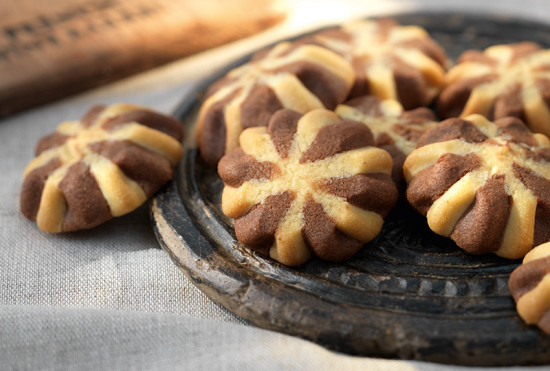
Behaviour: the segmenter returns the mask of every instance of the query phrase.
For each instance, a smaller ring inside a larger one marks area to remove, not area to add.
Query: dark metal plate
[[[235,66],[246,61],[247,57],[227,67],[197,87],[196,93],[183,101],[175,114],[186,126],[185,159],[180,163],[174,180],[159,193],[151,204],[153,225],[160,244],[195,285],[215,301],[257,326],[309,339],[332,349],[352,354],[420,360],[465,365],[485,365],[550,364],[550,338],[535,327],[525,325],[517,315],[514,303],[507,289],[508,274],[520,263],[491,256],[476,256],[465,253],[451,241],[429,231],[424,217],[417,214],[403,200],[389,215],[380,235],[355,256],[344,263],[336,264],[313,260],[298,268],[286,267],[237,244],[231,221],[224,217],[220,207],[222,184],[214,169],[205,165],[197,155],[193,130],[196,114],[206,87]],[[463,51],[471,48],[482,49],[490,45],[528,40],[538,41],[546,48],[550,48],[550,26],[517,19],[463,14],[409,14],[395,16],[400,23],[422,25],[442,45],[453,60]]]

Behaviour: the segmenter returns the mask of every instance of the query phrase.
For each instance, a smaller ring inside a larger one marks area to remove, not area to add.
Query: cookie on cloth
[[[374,96],[363,96],[348,101],[338,106],[335,111],[342,119],[360,121],[367,125],[374,135],[376,146],[389,152],[393,160],[392,177],[397,186],[401,186],[404,181],[402,167],[406,156],[415,149],[419,138],[426,130],[437,124],[436,117],[432,110],[422,107],[405,111],[400,103],[394,100],[381,100]]]
[[[550,335],[550,241],[534,248],[524,257],[522,264],[512,272],[508,283],[509,289],[516,303],[518,313],[523,320],[529,324],[536,324],[541,330]]]
[[[234,218],[235,233],[240,243],[261,252],[286,265],[298,265],[307,261],[312,255],[330,261],[341,261],[353,255],[367,242],[373,239],[381,230],[384,218],[396,202],[397,190],[391,178],[392,158],[387,152],[374,146],[374,139],[369,129],[363,123],[340,119],[334,112],[322,109],[314,110],[304,115],[286,109],[275,112],[267,127],[248,128],[240,136],[240,147],[226,154],[218,164],[218,171],[224,183],[222,198],[222,210],[229,217]]]
[[[285,108],[302,113],[321,108],[333,109],[347,97],[354,80],[353,67],[339,55],[318,45],[300,44],[283,42],[255,54],[251,61],[228,72],[225,77],[214,83],[208,90],[198,116],[197,131],[197,142],[200,153],[205,162],[215,166],[224,154],[237,147],[240,133],[246,128],[267,125],[270,117],[275,111]]]
[[[442,91],[437,103],[437,109],[440,116],[444,118],[455,117],[464,117],[476,113],[481,114],[492,120],[508,116],[518,117],[527,124],[532,131],[550,136],[550,50],[543,50],[539,44],[531,42],[497,45],[489,47],[483,51],[471,50],[464,52],[454,67],[449,70],[445,78],[445,87]]]
[[[452,238],[460,248],[472,253],[493,253],[509,259],[521,258],[533,247],[550,240],[550,140],[542,134],[533,134],[521,120],[511,117],[502,118],[492,122],[475,113],[463,119],[455,118],[445,120],[422,135],[419,140],[417,149],[408,156],[404,164],[404,175],[408,185],[406,196],[411,205],[422,214],[427,216],[428,225],[435,233]]]
[[[25,168],[20,201],[21,212],[28,218],[35,221],[41,230],[54,233],[92,228],[114,217],[128,213],[141,205],[172,177],[173,168],[182,157],[183,126],[175,119],[140,106],[119,103],[107,107],[98,105],[91,108],[80,121],[62,122],[55,132],[42,138],[36,146],[35,157]]]
[[[439,92],[443,84],[445,72],[448,62],[446,54],[442,47],[431,37],[425,29],[415,25],[401,25],[391,18],[374,20],[359,20],[347,23],[339,27],[326,30],[305,38],[308,42],[317,43],[337,52],[351,62],[355,70],[356,78],[349,98],[367,95],[374,95],[381,99],[391,99],[398,100],[407,110],[430,105]]]

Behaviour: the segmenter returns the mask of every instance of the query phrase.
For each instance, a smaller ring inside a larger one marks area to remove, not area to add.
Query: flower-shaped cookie
[[[261,252],[286,265],[299,265],[308,260],[312,254],[326,260],[339,261],[348,258],[380,232],[384,218],[397,200],[397,190],[390,176],[393,161],[387,152],[374,146],[373,134],[363,123],[351,121],[344,121],[331,111],[320,109],[303,115],[291,110],[279,110],[271,119],[268,126],[244,130],[240,138],[240,147],[227,154],[219,163],[218,170],[225,185],[222,196],[222,208],[224,213],[235,220],[235,234],[241,243]]]
[[[529,126],[532,131],[550,135],[550,50],[544,50],[537,44],[530,42],[491,46],[482,52],[473,50],[466,51],[459,59],[457,65],[449,70],[445,78],[445,87],[438,98],[437,107],[438,112],[443,118],[454,117],[464,117],[476,113],[484,115],[491,120],[509,116],[517,117],[521,119]]]
[[[418,26],[406,26],[397,24],[394,19],[381,19],[379,20],[361,20],[348,23],[336,28],[320,32],[307,38],[318,44],[323,45],[335,51],[350,60],[355,69],[356,79],[349,98],[367,95],[374,95],[382,99],[392,99],[397,100],[407,109],[429,105],[440,91],[443,84],[447,59],[445,52],[436,41],[432,39],[424,29]]]
[[[548,138],[541,134],[534,134],[517,118],[507,117],[491,122],[481,115],[475,114],[463,119],[447,119],[421,136],[417,148],[407,158],[404,164],[404,176],[408,183],[407,198],[411,205],[426,216],[430,228],[438,234],[452,238],[461,248],[472,253],[484,253],[493,252],[502,257],[513,259],[521,258],[534,246],[550,240],[550,144]]]
[[[550,335],[550,241],[534,248],[523,258],[523,263],[512,272],[508,283],[509,289],[516,302],[518,314],[527,324],[535,324],[546,333]]]
[[[172,177],[172,169],[182,156],[183,127],[177,120],[140,106],[125,104],[116,104],[108,107],[98,106],[92,107],[81,120],[61,123],[53,134],[41,138],[36,147],[36,156],[25,168],[20,201],[21,212],[28,218],[35,221],[40,229],[47,232],[63,232],[95,227],[113,217],[125,214],[137,208]]]
[[[269,49],[258,52],[251,61],[228,72],[226,76],[210,87],[199,113],[197,129],[197,141],[201,156],[208,164],[215,165],[224,154],[237,147],[240,133],[247,127],[266,126],[271,115],[279,109],[286,108],[302,113],[321,108],[333,109],[346,99],[354,80],[354,74],[352,66],[337,54],[325,48],[316,45],[298,44],[282,42]]]
[[[399,187],[403,182],[403,172],[402,167],[406,156],[415,149],[419,138],[426,130],[437,124],[435,115],[430,109],[422,107],[407,111],[404,111],[400,103],[394,100],[381,100],[374,96],[363,96],[348,101],[338,106],[335,111],[342,119],[360,121],[367,125],[374,135],[376,146],[385,150],[391,154],[393,161],[392,178]]]

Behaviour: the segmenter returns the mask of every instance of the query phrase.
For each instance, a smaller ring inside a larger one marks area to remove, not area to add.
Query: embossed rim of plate
[[[240,246],[236,241],[230,224],[203,194],[202,185],[197,183],[197,172],[216,172],[212,169],[202,170],[192,129],[201,98],[209,85],[231,69],[247,61],[249,55],[230,64],[201,83],[179,106],[174,115],[181,120],[186,128],[185,157],[176,170],[175,178],[150,202],[153,227],[160,244],[193,283],[209,297],[232,312],[260,327],[308,339],[335,350],[351,354],[419,360],[464,365],[495,366],[550,363],[550,338],[531,326],[527,326],[510,310],[494,315],[470,313],[460,316],[426,310],[423,314],[422,309],[430,300],[414,302],[417,311],[407,310],[408,297],[401,297],[381,292],[370,296],[335,284],[321,276],[312,277],[310,272],[283,266]],[[517,33],[517,27],[532,28],[550,33],[550,26],[522,20],[469,14],[429,13],[419,14],[390,15],[404,23],[427,24],[411,21],[421,19],[456,28],[490,23],[499,31],[505,27]],[[455,314],[461,309],[477,309],[466,304],[444,300],[443,307],[455,305]],[[498,297],[498,305],[510,309],[513,304],[511,298]],[[342,269],[337,264],[319,263],[321,268],[332,270]],[[490,281],[492,272],[485,272]],[[550,45],[550,35],[546,43]]]

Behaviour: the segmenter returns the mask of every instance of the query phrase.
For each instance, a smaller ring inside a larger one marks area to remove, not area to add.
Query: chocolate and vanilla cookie
[[[376,146],[389,152],[393,160],[392,178],[398,187],[403,186],[403,163],[407,155],[415,149],[419,138],[426,130],[437,124],[436,117],[432,110],[425,107],[421,107],[411,110],[405,111],[400,103],[394,100],[381,100],[374,96],[363,96],[348,101],[338,106],[335,111],[343,119],[363,122],[373,133]]]
[[[550,135],[550,50],[543,50],[540,45],[530,42],[517,43],[491,46],[483,51],[471,50],[466,51],[458,60],[457,65],[448,71],[445,78],[445,84],[437,103],[438,114],[444,118],[455,117],[465,117],[474,113],[481,114],[492,120],[508,116],[518,117],[524,121],[532,131]]]
[[[347,23],[337,28],[328,29],[307,37],[304,41],[317,43],[337,52],[351,62],[355,71],[356,78],[349,98],[367,95],[374,95],[381,99],[391,99],[398,100],[407,110],[423,106],[428,106],[439,93],[443,83],[446,67],[448,63],[446,54],[442,47],[431,37],[425,29],[415,25],[399,25],[395,20],[387,18],[375,20],[359,20]]]
[[[404,164],[404,175],[408,185],[406,196],[411,205],[422,214],[426,215],[429,226],[435,233],[452,238],[458,246],[471,253],[495,253],[500,256],[511,259],[522,258],[532,247],[550,240],[550,140],[542,134],[533,134],[521,120],[512,117],[502,118],[492,122],[475,113],[463,119],[455,118],[445,120],[422,135],[419,140],[417,149],[408,156]]]
[[[36,146],[35,157],[25,168],[19,207],[27,218],[35,221],[41,230],[54,233],[92,228],[114,217],[128,213],[142,204],[172,177],[173,168],[182,156],[183,129],[179,121],[141,106],[126,104],[116,104],[109,106],[96,106],[90,109],[80,121],[62,122],[55,132],[42,138]]]
[[[541,330],[550,335],[550,241],[534,248],[524,257],[522,264],[515,269],[510,276],[508,287],[516,303],[518,315],[528,324],[536,324]]]
[[[298,265],[307,261],[312,255],[330,261],[341,261],[353,255],[367,242],[373,239],[381,230],[384,217],[397,201],[397,190],[391,178],[392,159],[388,152],[375,147],[372,133],[363,123],[341,119],[334,113],[325,109],[314,110],[304,115],[293,110],[278,110],[271,118],[267,127],[248,128],[240,135],[240,147],[226,154],[218,164],[218,171],[223,182],[222,207],[224,214],[234,219],[235,234],[239,242],[266,255],[286,265]]]
[[[205,162],[215,166],[223,155],[238,146],[238,139],[241,132],[248,127],[266,126],[272,114],[279,109],[287,108],[302,113],[321,108],[333,109],[347,97],[354,81],[354,73],[351,64],[332,51],[317,45],[282,42],[271,48],[256,53],[249,62],[228,72],[225,77],[213,84],[208,90],[198,116],[197,131],[197,142],[200,153]]]

